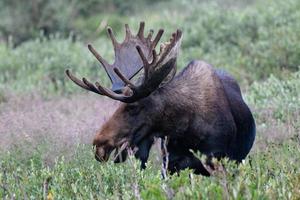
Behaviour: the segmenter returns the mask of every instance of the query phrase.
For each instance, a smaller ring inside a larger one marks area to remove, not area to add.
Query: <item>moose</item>
[[[126,23],[125,28],[126,34],[125,39],[121,44],[117,41],[111,28],[106,29],[112,42],[115,53],[115,63],[109,64],[89,43],[88,47],[91,52],[103,66],[112,83],[112,89],[105,88],[97,82],[93,84],[85,78],[78,79],[69,70],[65,70],[67,75],[75,84],[85,89],[121,102],[119,106],[111,117],[96,134],[93,143],[95,150],[95,158],[99,161],[107,161],[114,149],[118,156],[114,162],[123,162],[126,158],[126,150],[120,148],[125,144],[131,147],[137,147],[136,157],[141,160],[144,169],[155,137],[162,138],[167,137],[166,149],[168,153],[168,169],[171,174],[187,168],[193,169],[194,173],[209,176],[210,174],[201,161],[191,151],[200,152],[210,158],[214,157],[218,159],[226,157],[233,161],[240,162],[246,157],[253,145],[256,133],[254,119],[250,110],[243,99],[239,85],[233,77],[226,72],[215,68],[206,62],[197,60],[191,61],[181,72],[176,75],[177,62],[176,62],[182,39],[182,33],[180,29],[173,33],[169,41],[161,44],[158,54],[156,47],[163,34],[164,30],[160,29],[152,41],[153,30],[145,37],[144,33],[145,23],[141,21],[137,35],[133,34]],[[134,78],[139,74],[143,74],[138,78]]]

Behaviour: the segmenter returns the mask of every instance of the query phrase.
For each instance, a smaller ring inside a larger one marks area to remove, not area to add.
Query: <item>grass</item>
[[[176,175],[170,176],[165,180],[161,178],[160,170],[150,162],[147,169],[143,171],[139,171],[139,164],[132,156],[127,163],[117,165],[111,162],[99,165],[94,159],[89,146],[80,146],[76,148],[74,157],[70,159],[62,157],[56,160],[55,164],[51,168],[44,165],[38,155],[26,161],[22,162],[13,158],[15,154],[7,154],[10,162],[1,162],[2,173],[1,178],[2,191],[1,192],[2,196],[10,197],[14,195],[18,198],[43,198],[43,185],[46,180],[49,180],[48,196],[52,196],[55,199],[71,199],[75,198],[82,199],[140,199],[167,199],[171,197],[175,199],[221,199],[227,196],[233,199],[298,199],[300,194],[299,181],[300,176],[298,167],[299,165],[299,145],[296,141],[288,140],[284,144],[278,145],[270,145],[264,150],[251,155],[244,163],[238,166],[225,161],[226,172],[222,170],[217,171],[213,177],[209,178],[194,175],[188,170],[183,171],[179,176]]]

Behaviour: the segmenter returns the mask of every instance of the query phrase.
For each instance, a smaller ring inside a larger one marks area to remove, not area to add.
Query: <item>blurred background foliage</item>
[[[79,74],[95,78],[100,77],[107,84],[107,79],[102,70],[97,69],[98,64],[87,51],[86,44],[93,43],[102,55],[112,62],[113,58],[113,49],[106,35],[106,27],[111,25],[120,41],[124,38],[124,24],[128,22],[132,29],[136,30],[140,21],[146,21],[146,30],[152,28],[156,31],[163,27],[166,31],[163,41],[167,39],[172,32],[179,28],[183,30],[184,35],[178,67],[180,69],[193,59],[203,59],[218,67],[225,68],[236,77],[244,86],[256,80],[262,80],[273,74],[282,77],[299,69],[300,51],[300,1],[296,0],[281,1],[277,0],[268,1],[256,0],[249,1],[243,0],[237,2],[232,0],[221,1],[217,0],[211,1],[199,0],[185,1],[173,0],[156,1],[150,0],[135,1],[107,0],[91,0],[83,1],[77,0],[53,1],[41,0],[22,1],[18,0],[2,0],[0,4],[0,61],[0,83],[10,83],[6,86],[14,90],[26,91],[34,89],[46,92],[54,92],[65,93],[73,92],[74,87],[70,87],[64,76],[64,70],[68,67]]]
[[[117,26],[122,21],[121,18],[126,15],[131,14],[141,8],[148,5],[157,3],[159,0],[147,0],[139,1],[129,0],[125,1],[119,0],[88,0],[84,1],[78,0],[66,0],[62,1],[58,0],[33,0],[29,1],[11,0],[3,0],[0,4],[0,13],[1,19],[0,26],[0,30],[2,34],[2,39],[8,41],[11,36],[13,39],[13,44],[17,45],[27,40],[38,37],[42,31],[42,33],[47,36],[52,33],[60,32],[66,35],[73,31],[79,35],[90,36],[97,28],[97,27],[106,14],[118,14],[119,19],[112,19],[117,24],[110,24],[113,26]]]

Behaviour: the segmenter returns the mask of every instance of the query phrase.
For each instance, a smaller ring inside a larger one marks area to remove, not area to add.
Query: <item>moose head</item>
[[[141,142],[144,138],[152,132],[162,110],[162,100],[159,94],[160,88],[164,87],[165,84],[172,79],[176,72],[176,61],[177,55],[180,45],[182,33],[179,29],[173,34],[169,41],[160,46],[160,50],[158,54],[155,49],[163,33],[162,29],[159,30],[155,38],[152,40],[153,31],[151,31],[146,38],[144,35],[144,22],[141,22],[137,35],[132,34],[127,24],[125,26],[126,33],[125,40],[121,44],[117,42],[111,28],[106,29],[111,40],[115,51],[115,62],[111,65],[90,45],[87,47],[104,67],[112,83],[112,89],[107,89],[97,82],[93,84],[85,78],[81,80],[77,78],[68,70],[66,70],[67,76],[75,83],[79,86],[85,89],[121,102],[120,105],[111,118],[107,121],[96,135],[93,142],[95,149],[95,158],[99,161],[106,161],[113,150],[120,147],[125,143],[131,144],[133,140],[137,144]],[[134,83],[130,80],[142,69],[144,70],[143,77],[138,80],[138,83]]]

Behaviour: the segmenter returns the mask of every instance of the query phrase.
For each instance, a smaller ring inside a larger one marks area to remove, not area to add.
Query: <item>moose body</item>
[[[172,173],[187,168],[194,169],[195,173],[209,175],[200,160],[196,158],[190,150],[199,151],[209,157],[221,158],[226,157],[239,162],[247,156],[253,144],[255,136],[255,123],[250,110],[243,100],[240,89],[237,83],[230,75],[223,71],[215,69],[204,61],[193,61],[176,76],[175,75],[177,53],[180,45],[181,35],[180,30],[173,34],[169,42],[161,48],[160,54],[157,55],[154,48],[162,34],[161,30],[153,41],[143,38],[144,25],[142,21],[137,36],[133,37],[126,25],[126,38],[123,44],[117,44],[110,28],[108,32],[113,42],[116,53],[116,59],[121,64],[126,62],[119,59],[122,51],[127,50],[133,54],[131,62],[143,65],[125,74],[120,71],[131,66],[123,66],[119,68],[110,65],[89,45],[91,51],[104,66],[112,81],[117,80],[119,89],[121,79],[125,84],[123,90],[113,91],[103,88],[98,82],[94,85],[85,79],[79,80],[68,71],[66,75],[78,85],[86,89],[122,102],[110,119],[105,123],[95,136],[93,144],[96,148],[95,158],[100,161],[106,161],[113,150],[118,149],[125,143],[132,147],[139,147],[135,155],[142,161],[142,169],[145,167],[154,138],[168,136],[167,150],[169,163],[168,168]],[[144,77],[141,85],[137,87],[129,80],[142,66],[144,70]],[[126,153],[123,149],[116,153],[123,156],[121,161],[119,157],[114,161],[119,162],[126,159]],[[136,52],[132,49],[128,50],[129,46],[137,43]],[[108,67],[114,67],[107,71]],[[148,56],[144,56],[146,51]]]
[[[147,133],[135,132],[131,142],[141,150],[135,155],[144,163],[147,161],[153,136],[160,137],[168,136],[167,150],[169,154],[169,170],[173,172],[188,168],[194,169],[196,173],[208,174],[202,164],[189,150],[199,151],[208,156],[220,158],[225,156],[231,159],[239,162],[247,156],[253,144],[255,136],[255,125],[254,120],[248,106],[244,103],[239,86],[233,78],[224,71],[216,70],[208,64],[202,61],[192,61],[184,70],[171,81],[163,87],[154,92],[148,97],[140,101],[138,105],[134,105],[141,108],[135,108],[139,112],[137,115],[130,116],[136,121],[131,124],[132,128],[140,122]],[[140,112],[143,117],[148,115],[147,119],[139,118]],[[145,138],[140,138],[141,134]]]

